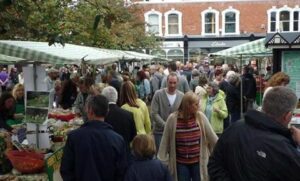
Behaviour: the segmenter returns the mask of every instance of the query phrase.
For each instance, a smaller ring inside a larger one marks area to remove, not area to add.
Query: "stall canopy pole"
[[[240,94],[241,106],[240,104],[241,108],[241,119],[243,115],[243,82],[241,77],[240,90]],[[240,56],[240,70],[242,74],[242,53]]]

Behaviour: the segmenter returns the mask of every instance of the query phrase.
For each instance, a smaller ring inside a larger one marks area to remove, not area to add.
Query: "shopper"
[[[217,140],[217,137],[207,119],[203,113],[199,111],[199,98],[194,92],[188,92],[183,97],[178,111],[175,112],[170,115],[166,123],[161,142],[158,153],[158,157],[161,161],[166,162],[174,180],[175,181],[208,181],[207,165],[210,153],[211,153]]]
[[[103,122],[108,111],[108,102],[106,98],[100,94],[96,96],[90,96],[86,103],[86,109],[88,120],[79,128],[69,133],[67,141],[64,149],[60,171],[62,177],[64,181],[87,180],[119,181],[123,180],[127,165],[126,153],[124,140],[120,135],[113,131],[112,127],[107,123]]]
[[[289,130],[288,125],[291,121],[292,115],[297,103],[297,97],[291,89],[284,87],[274,87],[268,92],[263,100],[262,111],[251,110],[246,113],[243,120],[237,122],[227,129],[220,138],[209,161],[208,168],[210,179],[212,181],[222,181],[226,180],[239,181],[273,181],[278,180],[283,181],[296,181],[300,180],[300,151],[297,149],[300,145],[300,130],[294,127]]]
[[[142,100],[137,98],[137,93],[136,93],[134,85],[129,81],[125,81],[127,82],[124,82],[121,88],[121,92],[120,97],[121,108],[133,113],[137,134],[147,134],[151,133],[151,123],[148,108],[146,104]]]
[[[172,181],[172,178],[166,166],[161,163],[162,162],[154,158],[155,152],[156,154],[156,149],[154,141],[152,136],[150,135],[137,135],[134,139],[132,143],[132,147],[135,160],[131,166],[129,168],[126,174],[124,181]]]

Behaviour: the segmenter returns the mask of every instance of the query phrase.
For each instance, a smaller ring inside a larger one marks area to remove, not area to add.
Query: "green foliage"
[[[81,44],[106,48],[123,49],[137,49],[152,48],[158,46],[154,36],[145,34],[145,23],[137,16],[140,12],[140,9],[134,6],[124,7],[124,0],[85,0],[73,5],[71,0],[26,0],[18,1],[2,0],[0,3],[0,39],[28,40],[41,41],[48,41],[50,45],[56,42],[63,44],[66,42],[70,43]]]

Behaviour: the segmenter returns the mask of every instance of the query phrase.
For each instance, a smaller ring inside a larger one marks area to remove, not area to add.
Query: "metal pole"
[[[240,92],[241,106],[240,104],[241,108],[241,114],[240,112],[241,116],[242,119],[243,114],[243,86],[242,75],[241,73],[241,81],[240,88]],[[240,70],[242,74],[242,56],[242,55],[240,55]]]
[[[37,80],[37,75],[36,73],[37,69],[36,65],[37,67],[36,63],[33,63],[33,75],[34,79],[33,77],[34,81],[34,91],[37,91],[37,81],[36,78]],[[36,134],[35,132],[36,136],[36,145],[38,149],[40,145],[39,144],[39,124],[36,124]]]

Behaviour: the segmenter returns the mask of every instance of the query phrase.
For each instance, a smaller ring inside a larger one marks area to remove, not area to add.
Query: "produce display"
[[[50,113],[49,111],[48,118],[51,118],[64,121],[69,121],[75,118],[75,114],[70,110],[56,109],[52,110]]]
[[[58,150],[62,150],[69,132],[80,127],[83,123],[82,118],[75,117],[75,114],[70,110],[56,109],[48,111],[48,109],[32,107],[26,107],[26,122],[43,124],[45,128],[40,130],[40,134],[49,134],[45,137],[50,138],[50,148],[38,149],[35,144],[32,144],[31,137],[27,136],[37,133],[26,126],[31,126],[35,124],[22,124],[13,126],[14,128],[14,132],[13,137],[18,139],[10,140],[10,145],[14,145],[14,151],[11,146],[7,147],[6,135],[10,137],[7,133],[2,135],[0,131],[0,180],[42,180],[40,181],[47,180],[53,181],[53,173],[59,169],[61,158],[59,159],[55,154]],[[54,166],[49,165],[48,160],[54,156],[57,159]],[[52,172],[48,171],[51,167]]]
[[[15,169],[21,173],[29,174],[30,173],[38,173],[43,171],[44,167],[44,155],[39,153],[26,151],[11,150],[6,153],[6,154]]]

